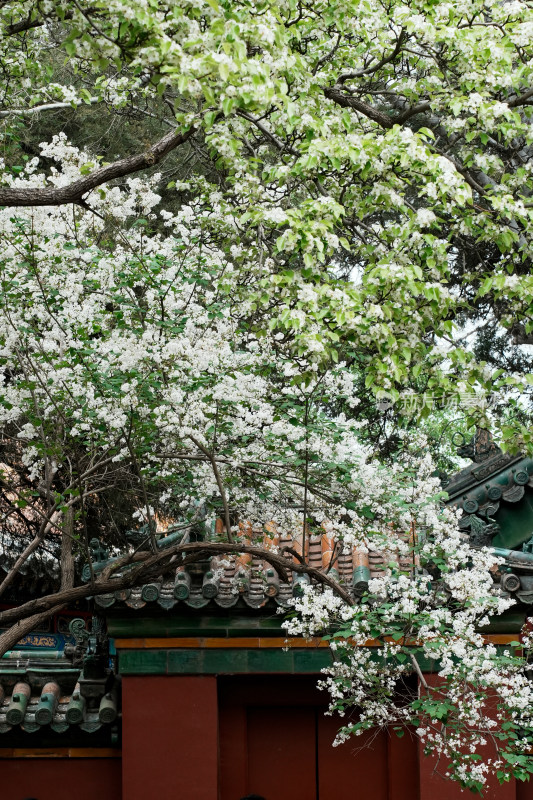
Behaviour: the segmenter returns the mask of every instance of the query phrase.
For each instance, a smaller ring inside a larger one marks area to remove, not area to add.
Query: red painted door
[[[317,715],[318,757],[318,800],[375,800],[388,800],[387,749],[387,736],[385,732],[368,733],[359,737],[353,737],[343,744],[336,747],[331,746],[336,734],[342,723],[338,717],[325,716],[320,711]]]
[[[314,708],[273,706],[273,707],[252,707],[247,709],[247,752],[248,758],[247,791],[265,797],[265,800],[317,800],[316,787],[316,716]]]
[[[323,698],[316,688],[316,679],[305,676],[273,676],[259,677],[239,676],[239,678],[219,678],[219,800],[237,800],[252,792],[271,800],[316,800],[316,708]]]
[[[333,748],[332,743],[343,720],[324,715],[323,697],[304,676],[295,680],[265,679],[220,682],[219,688],[219,745],[220,749],[219,800],[239,800],[251,792],[270,800],[419,800],[419,782],[417,740],[407,735],[402,740],[386,732],[372,732]]]

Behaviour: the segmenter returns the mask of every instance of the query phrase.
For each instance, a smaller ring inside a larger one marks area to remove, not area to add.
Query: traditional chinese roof
[[[450,503],[462,509],[464,513],[461,528],[474,534],[476,527],[476,519],[495,526],[488,533],[490,539],[486,541],[472,541],[477,544],[490,543],[497,547],[506,547],[512,549],[519,547],[533,534],[533,458],[503,453],[485,434],[483,430],[474,435],[473,440],[459,449],[460,454],[467,454],[473,459],[473,463],[453,476],[446,487]]]
[[[179,605],[200,610],[210,604],[221,608],[246,607],[257,609],[267,606],[286,605],[289,598],[302,592],[302,588],[310,579],[305,575],[293,573],[285,584],[274,569],[265,561],[247,556],[229,556],[222,559],[218,556],[202,564],[186,569],[178,567],[172,575],[139,587],[101,595],[95,598],[96,605],[102,609],[109,609],[115,606],[125,606],[135,610],[160,608],[170,610]],[[337,580],[355,597],[361,594],[369,579],[380,574],[384,558],[383,554],[373,551],[364,554],[356,550],[351,553],[340,551],[336,552],[333,538],[327,534],[309,537],[306,544],[307,560],[310,566],[328,573]],[[301,538],[283,534],[279,540],[279,549],[289,548],[296,552],[301,552]],[[335,566],[330,567],[333,559]]]
[[[448,494],[447,503],[461,508],[464,513],[459,526],[468,536],[473,546],[488,545],[498,549],[498,553],[508,558],[508,566],[502,573],[501,589],[514,595],[524,604],[533,605],[533,458],[503,453],[494,443],[487,431],[478,430],[470,442],[462,440],[459,454],[472,459],[472,463],[452,477],[445,487]],[[104,610],[125,608],[150,611],[178,609],[202,609],[206,607],[225,609],[260,609],[285,605],[292,595],[301,593],[302,587],[309,579],[305,575],[293,573],[285,583],[268,562],[242,555],[238,556],[215,557],[187,568],[177,567],[173,573],[135,588],[97,596],[94,600],[96,608]],[[380,575],[384,559],[381,553],[342,552],[328,534],[307,537],[305,548],[309,566],[328,572],[355,598],[366,588],[369,578]],[[284,534],[274,543],[282,550],[302,553],[301,537]],[[109,563],[109,553],[97,540],[93,556],[93,566],[95,571]],[[170,535],[160,541],[161,548],[171,545],[181,533]],[[272,534],[265,534],[265,544],[272,543]],[[261,532],[253,531],[253,541],[260,539]],[[39,573],[40,565],[31,565]],[[49,571],[48,563],[42,567]]]
[[[12,684],[2,685],[3,701],[0,711],[0,733],[5,733],[17,726],[27,733],[33,733],[47,726],[57,733],[63,733],[76,724],[81,730],[92,733],[104,726],[112,723],[117,719],[117,701],[110,696],[103,696],[98,707],[88,708],[78,689],[70,694],[63,694],[58,684],[54,681],[49,681],[41,687],[32,686],[31,676],[27,676],[22,680]]]
[[[113,725],[117,719],[120,701],[119,684],[109,664],[106,635],[99,620],[94,619],[90,631],[86,629],[86,622],[82,619],[73,619],[70,624],[70,636],[31,634],[18,644],[18,649],[7,653],[0,661],[0,733],[7,733],[17,729],[25,733],[33,733],[44,728],[61,735],[73,727],[90,734],[105,726]],[[33,640],[60,639],[64,640],[60,650],[49,649],[46,642],[40,648]]]
[[[88,687],[80,668],[73,668],[71,663],[64,658],[58,657],[46,660],[41,656],[37,658],[21,651],[11,652],[0,664],[0,733],[6,733],[17,728],[27,733],[31,733],[47,728],[57,733],[64,733],[74,725],[83,731],[92,733],[116,721],[119,711],[118,685],[112,680],[101,686],[101,691],[94,691],[94,686]]]
[[[446,486],[448,497],[447,503],[463,510],[460,527],[468,536],[473,546],[485,545],[492,546],[507,560],[507,566],[501,570],[501,591],[513,594],[522,604],[533,605],[533,458],[503,453],[493,442],[488,432],[479,429],[469,443],[462,441],[459,454],[472,458],[473,463],[453,476]],[[308,577],[294,572],[287,583],[282,582],[275,570],[266,562],[246,556],[217,558],[184,570],[181,566],[171,575],[135,588],[95,597],[96,606],[102,609],[125,607],[136,610],[172,609],[180,606],[199,610],[209,605],[222,608],[245,607],[259,609],[267,606],[284,605],[293,594],[299,594]],[[350,553],[335,550],[335,543],[330,535],[309,536],[306,545],[306,555],[310,566],[330,573],[356,598],[366,588],[369,578],[380,575],[384,559],[383,553],[371,551],[366,555],[356,550]],[[297,553],[303,552],[301,538],[283,534],[277,543],[282,551],[285,547]]]
[[[500,573],[500,587],[504,593],[513,594],[520,603],[527,605],[533,604],[533,458],[504,453],[495,445],[487,431],[478,430],[470,442],[462,444],[458,452],[473,459],[473,463],[453,476],[446,487],[449,504],[462,509],[463,513],[459,526],[468,536],[472,546],[492,546],[499,555],[507,560]]]

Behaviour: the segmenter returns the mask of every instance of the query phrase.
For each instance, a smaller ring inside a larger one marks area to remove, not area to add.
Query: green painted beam
[[[177,615],[175,611],[153,616],[142,615],[134,612],[126,616],[107,616],[107,626],[109,635],[114,638],[211,637],[237,638],[242,637],[284,637],[286,632],[281,628],[284,616],[259,611],[256,616],[240,616],[236,615],[206,616],[192,612],[190,615]],[[520,631],[527,615],[525,611],[516,611],[512,610],[497,618],[492,618],[489,626],[483,629],[483,633],[514,633]]]
[[[246,674],[311,674],[319,676],[322,669],[332,664],[332,652],[324,648],[294,648],[287,650],[280,648],[231,648],[177,649],[136,649],[119,651],[118,669],[121,676],[136,675],[177,675],[196,674],[223,675]],[[417,655],[417,659],[422,672],[433,673],[440,669],[438,662]],[[378,658],[377,651],[372,657]]]
[[[498,617],[490,617],[490,621],[489,625],[480,629],[481,633],[506,634],[519,633],[525,623],[527,617],[530,616],[525,610],[519,611],[510,610]]]
[[[214,649],[127,650],[119,652],[119,671],[121,675],[158,674],[176,675],[181,674],[257,674],[262,673],[295,674],[319,674],[321,670],[331,664],[331,652],[325,649],[285,650],[281,648],[265,649],[226,648]]]
[[[118,661],[118,673],[121,675],[163,674],[167,673],[167,650],[130,650],[120,653]]]
[[[8,651],[1,657],[2,661],[30,659],[37,659],[65,661],[64,653],[63,650],[47,650],[36,647],[32,649],[14,650]],[[70,661],[66,663],[70,665]]]
[[[222,617],[197,615],[185,616],[173,615],[169,612],[164,615],[151,617],[135,614],[131,616],[117,617],[109,615],[107,619],[107,628],[110,636],[116,638],[124,638],[133,637],[137,638],[158,637],[225,637],[229,638],[255,636],[284,636],[285,632],[281,627],[283,616],[272,615],[251,617],[227,616]]]
[[[45,667],[33,667],[22,665],[17,667],[13,664],[6,668],[0,668],[0,677],[27,675],[29,678],[33,676],[38,677],[48,677],[51,675],[56,675],[61,679],[67,676],[70,678],[77,677],[80,672],[80,668],[70,668],[58,669],[52,665]]]

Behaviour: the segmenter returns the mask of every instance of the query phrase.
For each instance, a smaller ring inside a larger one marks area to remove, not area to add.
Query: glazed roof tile
[[[114,723],[118,714],[117,699],[116,694],[104,694],[91,702],[82,696],[78,683],[71,693],[64,694],[60,685],[56,680],[46,681],[40,690],[27,675],[16,681],[6,679],[3,675],[0,687],[0,733],[6,733],[17,727],[27,733],[32,733],[47,727],[57,733],[64,733],[73,725],[86,732],[92,733],[107,725]]]

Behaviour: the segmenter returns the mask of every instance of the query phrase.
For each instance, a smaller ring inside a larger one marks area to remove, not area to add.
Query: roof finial
[[[476,427],[476,431],[468,443],[462,433],[455,433],[452,442],[457,446],[457,454],[462,457],[469,458],[476,463],[481,463],[502,452],[498,446],[494,441],[490,431],[480,427]]]

